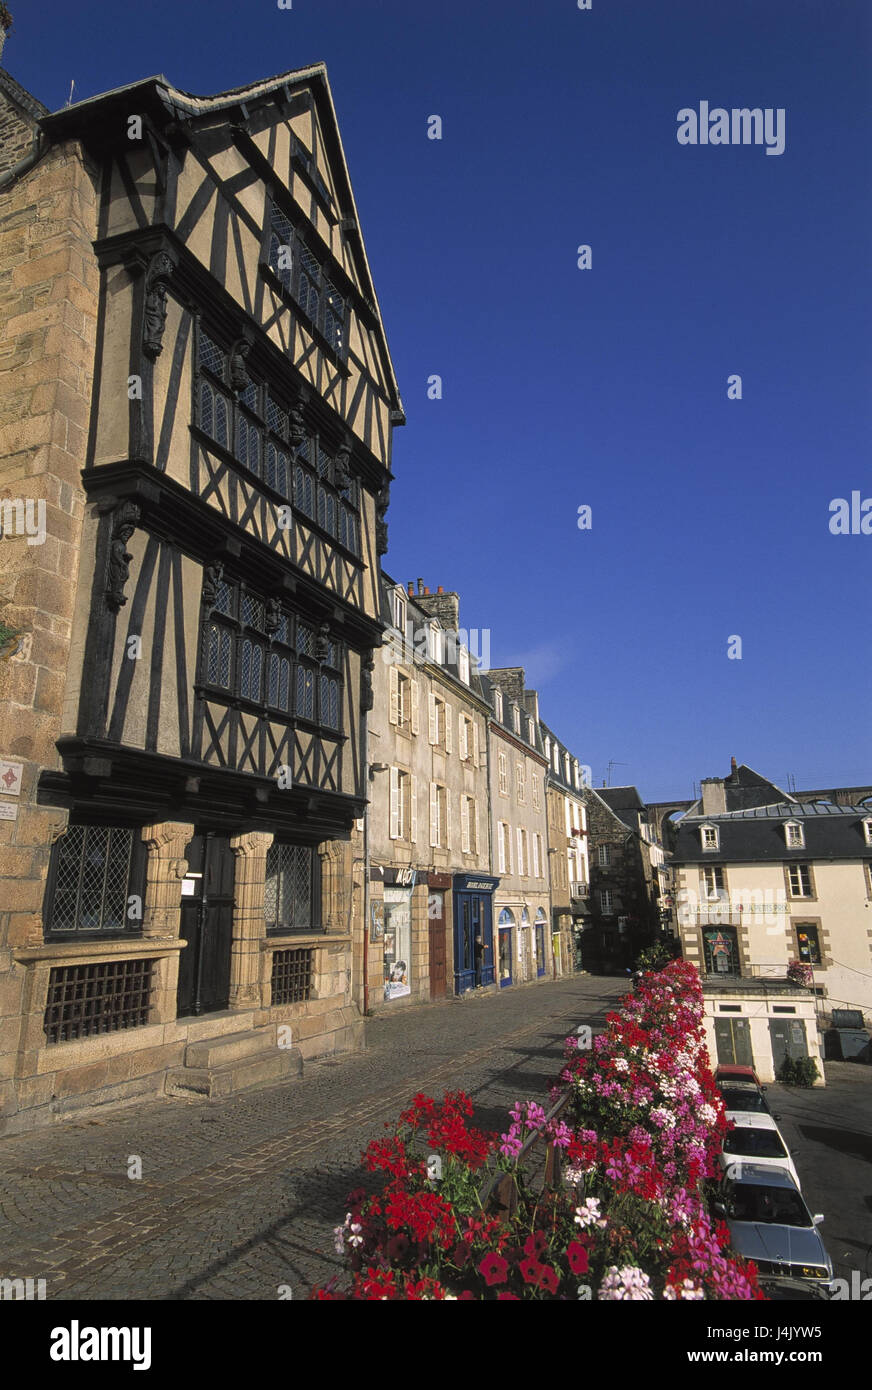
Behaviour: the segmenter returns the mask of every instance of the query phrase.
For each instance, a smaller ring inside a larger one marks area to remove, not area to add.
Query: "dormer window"
[[[528,742],[534,745],[536,740],[535,729],[535,725],[533,719],[528,719],[527,734]]]
[[[470,677],[469,653],[467,647],[461,646],[459,650],[458,659],[458,672],[460,680],[465,684],[469,686]]]
[[[866,844],[872,846],[872,818],[864,820],[863,825],[863,829],[865,841]]]
[[[394,590],[392,597],[392,618],[394,626],[401,634],[405,635],[406,619],[406,606],[405,597],[401,590]]]
[[[701,837],[702,849],[706,851],[715,851],[719,850],[719,831],[717,827],[709,825],[701,827],[700,831]]]
[[[550,762],[551,752],[551,742],[550,738],[546,736],[544,743],[544,750],[546,759]]]
[[[802,824],[798,822],[792,821],[786,823],[784,828],[786,844],[788,848],[804,848],[804,829]]]
[[[521,731],[520,724],[520,709],[516,704],[513,708],[513,728],[515,733],[519,735]]]
[[[565,780],[568,784],[570,781],[570,758],[567,752],[564,756],[564,766]]]
[[[503,696],[501,690],[494,690],[494,703],[495,715],[498,721],[502,722],[504,714],[503,707]]]
[[[444,660],[444,634],[439,624],[434,622],[430,624],[429,639],[429,653],[431,661],[442,664]]]

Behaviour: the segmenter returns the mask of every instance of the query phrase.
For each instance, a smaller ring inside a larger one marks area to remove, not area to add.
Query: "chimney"
[[[440,584],[437,588],[437,594],[440,595],[444,593],[444,588]]]
[[[424,591],[423,580],[420,576],[417,580],[417,591],[420,596]]]
[[[489,677],[492,683],[499,687],[508,699],[516,702],[523,707],[525,703],[525,673],[523,668],[498,668],[489,670]]]
[[[426,585],[423,590],[423,595],[425,596],[429,596],[430,594],[429,588]]]
[[[409,597],[414,597],[414,586],[412,581],[408,581],[407,592]]]
[[[724,780],[717,778],[701,779],[701,794],[703,815],[717,815],[726,811],[726,804]]]
[[[737,761],[734,755],[731,759],[731,777],[735,778],[737,773]]]
[[[430,594],[428,589],[424,589],[418,600],[419,606],[432,618],[438,619],[446,631],[456,633],[459,628],[459,594],[451,592],[445,593],[441,586],[436,594]]]

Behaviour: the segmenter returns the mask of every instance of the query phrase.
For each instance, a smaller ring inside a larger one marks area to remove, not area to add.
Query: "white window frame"
[[[407,606],[406,601],[406,597],[403,591],[396,588],[393,592],[392,615],[394,626],[399,633],[405,638]]]
[[[495,717],[499,722],[503,722],[503,693],[498,689],[494,689],[494,703]]]
[[[598,867],[611,867],[612,863],[611,854],[611,846],[608,844],[602,844],[597,846],[597,857]]]
[[[532,839],[532,876],[538,879],[541,877],[540,868],[540,837],[538,833],[534,833]]]
[[[703,896],[706,901],[718,901],[726,896],[726,881],[723,866],[717,865],[705,866],[701,871]]]
[[[518,876],[524,876],[526,872],[526,833],[523,827],[516,827],[517,851],[517,872]]]
[[[523,760],[516,761],[516,799],[519,804],[526,804],[526,766]]]
[[[790,887],[790,897],[798,899],[811,899],[815,896],[811,870],[809,864],[796,864],[790,863],[788,867],[788,880]],[[794,885],[794,873],[802,890],[802,876],[804,870],[808,883],[808,891],[796,891]]]
[[[613,901],[612,889],[599,889],[598,893],[600,905],[600,911],[602,916],[615,916]]]
[[[520,736],[520,709],[518,705],[514,705],[512,713],[512,725],[515,733]]]
[[[868,818],[863,821],[865,844],[872,846],[872,818]]]
[[[507,822],[499,821],[497,827],[498,872],[502,875],[511,874],[512,870],[511,838],[510,827]]]
[[[470,682],[470,671],[469,654],[468,650],[465,646],[461,646],[459,650],[458,659],[458,672],[460,680],[468,686]]]
[[[535,768],[531,779],[532,801],[532,806],[535,812],[541,810],[541,802],[539,784]]]
[[[717,852],[720,848],[719,827],[710,825],[704,825],[700,827],[701,846],[703,851],[712,852]]]
[[[805,848],[804,833],[804,828],[801,822],[795,821],[787,821],[784,827],[785,841],[788,848]]]
[[[507,797],[509,795],[508,782],[508,760],[506,752],[500,751],[498,754],[498,787],[499,795]]]

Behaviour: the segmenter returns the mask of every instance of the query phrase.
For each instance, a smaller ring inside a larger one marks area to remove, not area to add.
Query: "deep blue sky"
[[[869,536],[831,536],[829,500],[872,491],[869,390],[872,13],[867,0],[595,0],[587,13],[572,0],[297,0],[284,12],[271,0],[152,0],[146,5],[9,1],[16,23],[4,56],[9,72],[52,108],[65,104],[73,77],[77,100],[160,71],[182,88],[205,96],[323,58],[327,62],[362,225],[408,419],[395,438],[389,572],[460,591],[462,624],[491,630],[492,665],[525,665],[546,719],[601,782],[613,758],[612,783],[635,781],[646,800],[689,795],[697,778],[728,773],[730,754],[782,782],[793,773],[800,788],[872,781]],[[786,149],[678,146],[676,113],[705,99],[712,105],[786,108]],[[728,374],[742,373],[744,400],[727,401]],[[593,270],[576,269],[578,244],[593,245]],[[429,374],[443,375],[444,399],[427,400]],[[443,141],[427,140],[428,115],[442,115]],[[576,527],[581,503],[593,506],[593,530]],[[742,636],[743,660],[726,659],[730,635]]]

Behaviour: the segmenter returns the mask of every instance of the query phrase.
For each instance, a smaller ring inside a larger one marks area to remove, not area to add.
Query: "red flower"
[[[478,1266],[479,1272],[483,1275],[488,1286],[505,1283],[509,1267],[507,1261],[496,1254],[492,1252],[483,1259]]]
[[[525,1254],[532,1258],[538,1258],[546,1251],[548,1242],[547,1237],[543,1231],[539,1230],[530,1235],[525,1242],[524,1247]]]
[[[525,1283],[538,1285],[541,1272],[544,1267],[536,1260],[531,1257],[521,1262],[519,1268]]]
[[[540,1268],[540,1275],[538,1281],[539,1287],[543,1288],[548,1292],[552,1294],[556,1294],[560,1281],[560,1277],[557,1272],[553,1267],[543,1264]]]
[[[502,1292],[497,1295],[497,1301],[520,1301],[517,1295],[509,1292]]]
[[[588,1272],[589,1268],[589,1262],[586,1248],[577,1241],[572,1241],[567,1248],[566,1254],[571,1271],[576,1274],[583,1274]]]

